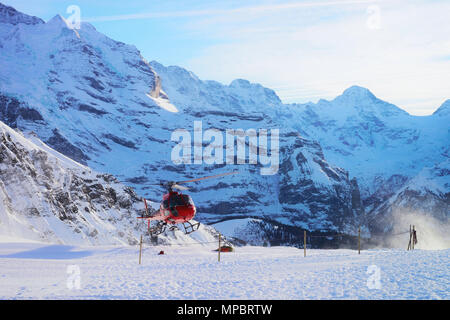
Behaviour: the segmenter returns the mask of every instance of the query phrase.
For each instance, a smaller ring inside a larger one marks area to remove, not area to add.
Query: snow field
[[[77,247],[31,243],[9,243],[0,243],[0,299],[158,299],[162,300],[229,299],[390,299],[450,299],[450,250],[431,251],[379,250],[362,251],[360,256],[354,250],[307,250],[307,257],[303,257],[303,250],[290,247],[237,247],[233,253],[221,253],[221,262],[217,260],[216,246],[193,245],[144,247],[141,266],[138,262],[139,247]],[[159,250],[164,250],[166,255],[158,255]]]

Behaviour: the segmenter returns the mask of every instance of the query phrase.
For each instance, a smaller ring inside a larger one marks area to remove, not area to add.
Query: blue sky
[[[10,5],[23,12],[40,17],[47,21],[57,13],[68,18],[67,8],[71,5],[79,5],[82,20],[87,20],[101,32],[116,40],[135,45],[147,60],[156,60],[165,65],[178,65],[192,71],[202,79],[212,79],[227,84],[236,78],[244,78],[274,89],[284,102],[303,102],[334,98],[351,85],[359,85],[369,88],[377,97],[395,104],[414,115],[427,115],[437,109],[450,95],[450,0],[318,0],[244,1],[225,0],[217,1],[130,0],[126,1],[0,0],[4,4]]]

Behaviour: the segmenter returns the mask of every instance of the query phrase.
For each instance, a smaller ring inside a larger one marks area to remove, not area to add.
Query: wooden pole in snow
[[[140,241],[140,247],[139,260],[139,264],[141,264],[142,250],[142,245],[143,241],[142,236],[141,234]]]
[[[360,237],[361,231],[359,226],[358,231],[358,254],[360,254]]]
[[[218,262],[220,262],[220,258],[221,246],[221,235],[219,232],[219,240],[218,255]]]
[[[410,224],[409,237],[409,241],[407,250],[410,250],[411,248],[411,237],[412,235],[411,226]]]

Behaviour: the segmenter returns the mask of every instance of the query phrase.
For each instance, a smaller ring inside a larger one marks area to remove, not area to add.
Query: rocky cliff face
[[[90,119],[103,118],[120,122],[120,118],[129,115],[129,106],[139,105],[141,109],[131,113],[135,116],[142,117],[154,111],[150,110],[158,107],[159,100],[165,102],[164,96],[160,94],[160,80],[135,47],[114,41],[97,32],[93,26],[86,24],[79,31],[69,29],[65,20],[58,15],[46,23],[30,24],[21,23],[13,24],[8,21],[0,21],[0,32],[2,80],[0,84],[2,111],[2,119],[10,126],[30,129],[34,128],[41,138],[54,148],[84,163],[90,158],[89,153],[107,151],[109,147],[104,143],[94,148],[86,140],[97,138],[99,128],[89,126]],[[73,132],[83,132],[82,136]],[[82,120],[76,115],[82,115]]]
[[[83,245],[103,245],[107,244],[136,245],[141,235],[146,235],[146,224],[136,218],[143,213],[144,207],[143,202],[133,189],[122,184],[109,174],[99,173],[66,157],[47,146],[32,134],[27,137],[0,122],[0,234],[22,239],[28,239],[56,243]],[[186,241],[195,242],[195,239],[177,232],[167,232],[159,237],[159,243],[169,244]],[[202,226],[199,231],[201,237],[214,241],[216,235],[216,230]],[[151,238],[144,236],[145,241],[150,242]]]
[[[3,234],[52,242],[92,244],[136,244],[139,233],[146,229],[135,218],[142,207],[141,200],[131,188],[123,186],[112,175],[96,173],[90,169],[58,154],[42,143],[35,137],[31,136],[38,144],[32,142],[0,122],[0,229]]]
[[[18,11],[12,7],[6,6],[0,3],[0,23],[6,23],[14,25],[16,25],[20,23],[29,25],[42,24],[45,22],[39,18],[32,16],[27,15]]]

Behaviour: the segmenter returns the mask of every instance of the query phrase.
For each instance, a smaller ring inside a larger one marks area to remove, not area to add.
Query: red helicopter
[[[151,236],[156,236],[164,232],[168,224],[171,231],[177,229],[177,224],[182,224],[186,235],[198,230],[200,222],[193,224],[190,222],[194,217],[196,213],[196,208],[190,196],[173,190],[173,189],[188,190],[188,188],[181,185],[187,183],[230,175],[236,174],[239,172],[230,172],[226,173],[189,180],[174,182],[172,181],[158,184],[168,189],[168,193],[163,195],[163,199],[161,203],[158,211],[150,215],[149,212],[146,199],[144,199],[145,207],[145,214],[137,219],[144,219],[148,221],[148,230]],[[150,222],[153,221],[157,221],[156,225],[151,227]]]

